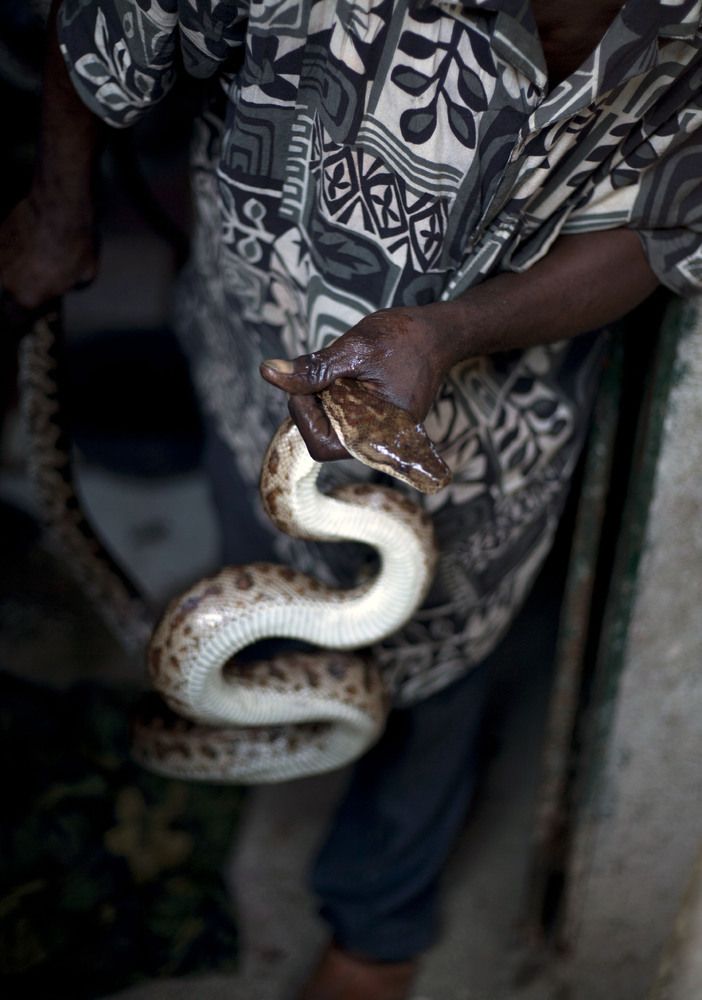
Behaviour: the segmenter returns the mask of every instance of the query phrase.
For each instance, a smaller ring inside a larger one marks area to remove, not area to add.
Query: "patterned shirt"
[[[249,480],[254,480],[267,439],[283,415],[283,399],[256,376],[260,358],[315,351],[376,309],[449,299],[502,270],[524,271],[546,254],[559,235],[626,226],[638,231],[652,268],[664,284],[683,295],[702,288],[702,0],[627,0],[584,65],[552,89],[529,0],[64,0],[60,26],[61,44],[75,85],[88,105],[114,126],[130,125],[169,91],[180,63],[193,76],[210,79],[208,98],[197,126],[192,180],[197,207],[194,255],[180,300],[179,321],[190,347],[201,392]],[[407,701],[438,687],[490,650],[508,626],[546,553],[582,437],[597,366],[592,340],[577,341],[463,362],[454,369],[428,417],[427,428],[454,469],[454,484],[428,502],[443,546],[439,574],[428,604],[404,632],[380,651]]]

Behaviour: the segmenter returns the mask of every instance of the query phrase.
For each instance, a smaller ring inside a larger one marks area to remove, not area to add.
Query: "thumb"
[[[263,378],[275,386],[292,395],[303,395],[317,393],[326,388],[339,378],[353,376],[356,365],[348,358],[345,351],[334,344],[329,347],[291,360],[283,359],[272,359],[261,362],[260,371]]]

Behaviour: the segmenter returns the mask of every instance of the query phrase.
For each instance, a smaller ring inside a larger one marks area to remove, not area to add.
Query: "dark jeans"
[[[463,824],[476,782],[479,732],[490,671],[485,662],[458,681],[414,706],[392,712],[383,737],[355,766],[349,788],[340,805],[313,870],[312,885],[321,902],[321,910],[340,946],[382,961],[401,961],[414,957],[429,946],[438,934],[437,885],[449,852]]]
[[[349,788],[341,803],[312,872],[312,884],[334,936],[343,947],[383,961],[399,961],[415,956],[431,944],[437,933],[437,882],[464,819],[475,786],[479,729],[489,673],[488,664],[483,664],[455,683],[414,706],[392,712],[382,739],[354,766]],[[222,526],[222,559],[227,564],[272,558],[269,537],[251,513],[247,488],[238,475],[229,449],[210,426],[207,430],[206,462],[214,501]]]

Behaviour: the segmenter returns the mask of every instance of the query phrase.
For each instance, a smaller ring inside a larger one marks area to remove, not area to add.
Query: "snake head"
[[[391,476],[426,494],[435,494],[451,481],[451,471],[438,453],[422,424],[417,424],[410,414],[391,403],[356,380],[340,379],[319,394],[328,418],[341,442],[350,454],[365,465]]]

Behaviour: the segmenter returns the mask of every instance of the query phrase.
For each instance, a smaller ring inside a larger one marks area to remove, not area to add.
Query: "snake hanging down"
[[[432,525],[420,508],[395,489],[367,484],[346,485],[326,496],[316,486],[321,466],[311,458],[295,425],[287,419],[273,437],[262,466],[261,494],[266,511],[278,528],[296,537],[328,541],[359,541],[374,547],[380,559],[377,575],[349,590],[337,590],[289,567],[266,563],[224,568],[171,602],[147,645],[151,681],[168,706],[135,721],[133,749],[136,758],[150,769],[169,776],[217,781],[258,783],[285,780],[336,768],[360,756],[381,734],[394,692],[367,655],[352,652],[384,639],[405,624],[424,599],[434,573],[436,554]],[[60,348],[60,323],[56,316],[41,319],[23,344],[20,361],[23,407],[30,440],[30,470],[50,532],[77,576],[118,633],[132,645],[144,643],[151,617],[135,588],[97,540],[80,507],[71,474],[70,449],[60,418],[57,352]],[[367,465],[429,494],[447,484],[451,474],[420,425],[356,381],[340,380],[319,395],[328,418],[349,453]],[[268,636],[299,640],[323,648],[316,653],[288,653],[257,663],[239,664],[235,654]]]

